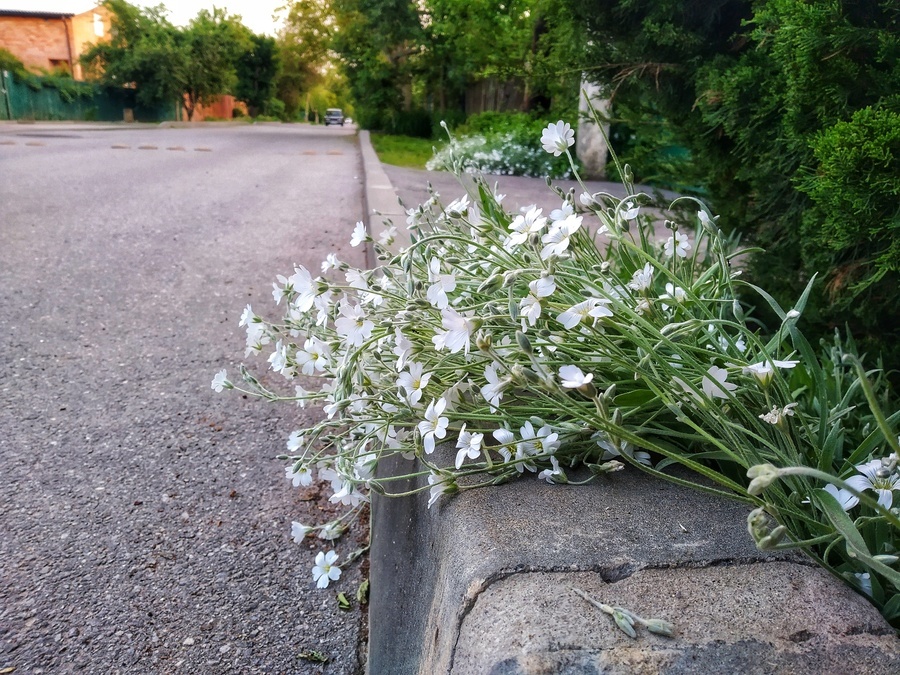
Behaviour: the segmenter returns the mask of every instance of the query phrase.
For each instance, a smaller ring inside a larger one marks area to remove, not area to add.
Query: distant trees
[[[239,17],[229,16],[221,9],[203,10],[184,28],[175,27],[167,19],[164,7],[138,8],[123,0],[107,0],[103,3],[112,13],[112,40],[93,46],[81,59],[90,76],[104,84],[117,86],[134,85],[138,103],[147,106],[178,100],[183,101],[188,119],[192,119],[198,105],[226,93],[240,93],[252,96],[254,104],[264,103],[271,94],[277,72],[277,58],[272,48],[267,51],[267,38],[256,36],[240,22]]]
[[[359,110],[357,115],[363,125],[393,128],[407,111],[428,110],[443,118],[461,119],[465,113],[467,90],[481,82],[500,88],[510,85],[517,93],[503,108],[527,111],[557,107],[574,108],[580,74],[558,61],[561,51],[553,47],[562,29],[569,29],[560,12],[560,0],[474,0],[465,3],[454,0],[331,0],[336,26],[333,48],[340,57]]]

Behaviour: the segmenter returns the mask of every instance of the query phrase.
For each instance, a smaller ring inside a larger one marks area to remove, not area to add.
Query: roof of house
[[[23,17],[50,19],[60,19],[74,16],[73,13],[52,12],[42,11],[18,10],[0,9],[0,17],[4,16]]]

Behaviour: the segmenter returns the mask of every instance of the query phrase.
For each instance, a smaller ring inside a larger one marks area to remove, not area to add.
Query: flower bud
[[[643,621],[644,625],[650,632],[668,637],[673,637],[675,629],[674,625],[666,621],[659,619],[651,619]]]
[[[476,346],[479,350],[487,352],[491,350],[492,344],[492,338],[490,334],[479,330],[475,340]]]
[[[612,615],[615,622],[618,627],[631,638],[636,638],[636,633],[633,627],[634,620],[626,613],[617,608],[615,608]]]
[[[495,273],[488,277],[477,289],[479,293],[491,293],[499,289],[504,284],[504,278],[500,275]]]
[[[510,299],[508,305],[509,314],[512,321],[517,321],[519,318],[519,309],[518,304],[515,299]]]
[[[747,473],[747,477],[751,479],[751,482],[747,489],[748,493],[755,496],[760,494],[774,482],[779,479],[780,475],[778,468],[769,463],[752,466]]]
[[[526,354],[531,355],[533,354],[533,349],[531,344],[526,335],[521,331],[516,331],[516,340],[519,346]]]

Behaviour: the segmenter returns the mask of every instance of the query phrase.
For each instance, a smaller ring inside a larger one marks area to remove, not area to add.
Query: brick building
[[[0,0],[0,46],[19,58],[29,70],[37,72],[64,69],[71,73],[76,80],[84,80],[84,75],[78,60],[90,45],[109,38],[110,28],[110,12],[101,5],[79,14],[23,10],[4,9]]]

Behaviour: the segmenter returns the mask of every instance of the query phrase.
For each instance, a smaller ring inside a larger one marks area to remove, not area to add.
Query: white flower
[[[561,475],[564,479],[565,476],[560,468],[559,463],[555,456],[551,455],[550,459],[553,469],[544,469],[538,474],[538,478],[543,479],[552,484],[557,482],[556,477]]]
[[[446,436],[446,432],[449,422],[448,418],[441,416],[447,404],[446,398],[433,399],[426,409],[424,421],[418,423],[418,427],[419,431],[422,436],[426,454],[430,454],[434,451],[435,443],[435,439],[442,439]]]
[[[243,311],[239,324],[239,327],[248,326],[248,327],[252,324],[257,323],[261,320],[254,314],[251,308],[251,305],[248,304]]]
[[[402,332],[400,328],[396,328],[395,333],[394,348],[391,352],[398,357],[396,368],[398,372],[403,370],[407,360],[411,354],[413,345],[405,336]]]
[[[338,335],[344,339],[349,346],[359,347],[370,337],[375,324],[367,319],[362,307],[342,301],[339,309],[340,317],[335,320],[335,329]]]
[[[508,429],[502,427],[493,431],[492,434],[499,443],[504,446],[510,446],[516,442],[514,434]]]
[[[637,217],[640,210],[640,206],[635,206],[632,201],[625,202],[625,209],[622,213],[623,218],[626,220],[631,220]]]
[[[610,437],[603,432],[599,432],[592,437],[600,448],[604,450],[601,460],[606,461],[622,456],[631,458],[638,462],[647,466],[652,466],[651,458],[649,453],[645,451],[635,451],[631,443],[623,440],[619,440],[614,443]]]
[[[560,444],[558,434],[548,425],[544,425],[536,433],[530,421],[526,421],[524,425],[520,428],[520,434],[522,439],[517,445],[517,450],[525,457],[544,454],[553,454]],[[535,471],[535,469],[532,465],[528,470]]]
[[[427,385],[431,377],[431,373],[423,373],[424,365],[410,361],[408,365],[409,370],[401,373],[396,383],[397,386],[406,390],[408,402],[414,407],[422,397],[423,390]]]
[[[568,248],[570,241],[570,237],[580,228],[583,219],[581,216],[571,215],[565,219],[554,223],[552,228],[548,233],[543,236],[541,240],[545,245],[541,252],[541,259],[544,260],[554,255],[560,255]]]
[[[445,209],[444,213],[447,217],[454,218],[459,218],[466,214],[470,207],[470,204],[468,195],[464,195],[450,203]]]
[[[369,284],[363,272],[357,269],[348,269],[345,273],[345,278],[349,286],[360,291],[369,291]]]
[[[327,588],[330,582],[339,579],[341,575],[341,569],[335,564],[338,558],[337,552],[333,551],[326,553],[320,551],[315,558],[315,565],[312,569],[313,578],[316,582],[318,588]]]
[[[230,389],[234,387],[227,378],[227,370],[222,368],[214,377],[211,383],[211,388],[220,394],[225,389]]]
[[[329,496],[329,502],[334,503],[339,503],[346,506],[356,507],[361,503],[367,501],[366,497],[351,481],[342,479],[337,482],[338,488],[330,498]],[[331,488],[335,489],[335,483],[333,480]]]
[[[567,365],[560,367],[559,372],[562,387],[566,388],[575,389],[591,382],[593,378],[593,374],[586,374],[578,367],[574,365]]]
[[[392,225],[381,232],[379,236],[379,243],[383,246],[389,246],[393,243],[396,238],[397,234],[397,227]]]
[[[834,485],[829,483],[825,485],[824,490],[832,495],[838,502],[843,510],[847,511],[855,506],[859,503],[859,499],[849,491],[845,489],[839,489]]]
[[[275,349],[268,360],[271,365],[271,369],[288,376],[289,370],[287,348],[280,340],[276,343]]]
[[[440,263],[439,259],[435,257],[431,261],[429,268],[429,275],[430,281],[435,282],[427,289],[426,296],[429,302],[438,309],[444,309],[448,307],[449,303],[447,292],[453,292],[456,288],[456,279],[454,274],[440,274]]]
[[[439,332],[431,339],[438,351],[446,348],[452,353],[456,353],[463,349],[467,355],[470,347],[470,338],[476,327],[473,320],[462,315],[452,308],[448,307],[441,311],[443,331]]]
[[[461,427],[456,446],[459,450],[456,457],[455,465],[456,469],[460,469],[465,458],[474,459],[480,457],[483,438],[483,433],[473,433],[467,432],[465,422]]]
[[[900,489],[900,475],[895,471],[889,472],[884,467],[880,459],[874,459],[866,463],[855,466],[861,475],[852,476],[844,481],[851,487],[860,492],[871,489],[878,494],[878,504],[887,509],[891,508],[893,501],[892,491]]]
[[[355,226],[354,230],[351,237],[350,243],[353,248],[368,240],[368,236],[366,232],[365,226],[362,221],[358,221]]]
[[[295,267],[295,271],[288,281],[291,287],[297,295],[292,304],[301,312],[307,312],[313,305],[316,294],[317,287],[309,271],[301,265]]]
[[[660,300],[673,300],[678,303],[684,303],[687,297],[686,292],[683,288],[674,286],[672,283],[666,283],[666,293],[660,296]],[[670,305],[663,303],[662,306],[664,311],[668,311]]]
[[[570,147],[574,144],[574,132],[569,124],[560,120],[556,124],[551,123],[542,131],[541,142],[544,150],[558,157]]]
[[[322,528],[317,536],[321,539],[329,541],[333,541],[338,539],[344,534],[345,528],[338,522],[334,521],[328,523],[324,526]]]
[[[749,374],[756,378],[763,387],[768,386],[774,376],[774,368],[794,368],[800,361],[789,361],[769,360],[748,365],[741,370],[745,374]]]
[[[566,329],[570,330],[578,326],[585,319],[589,317],[597,318],[613,316],[613,312],[606,306],[610,301],[604,298],[588,298],[588,299],[575,305],[561,313],[557,318],[558,320]]]
[[[574,214],[574,207],[567,201],[563,201],[560,208],[550,212],[550,221],[555,222],[562,221]]]
[[[717,398],[728,399],[728,392],[736,390],[738,385],[726,382],[729,373],[724,369],[713,365],[708,369],[707,374],[702,379],[701,387],[704,393],[711,398]]]
[[[497,409],[503,396],[502,392],[506,385],[505,381],[501,381],[497,372],[498,364],[492,363],[485,367],[484,376],[487,384],[480,388],[481,394],[490,405],[492,409]]]
[[[430,489],[430,497],[428,503],[428,509],[437,501],[440,496],[449,490],[450,485],[443,477],[433,472],[428,477],[428,483],[432,486]]]
[[[532,294],[539,298],[550,297],[557,289],[554,276],[552,275],[547,275],[534,280],[529,283],[529,288]]]
[[[332,293],[329,291],[315,297],[314,304],[317,310],[316,325],[319,326],[324,326],[327,322],[330,315],[332,304]]]
[[[630,282],[628,283],[628,287],[639,292],[648,290],[652,284],[652,278],[653,268],[651,263],[646,263],[644,267],[635,271]]]
[[[317,369],[319,371],[324,371],[329,364],[330,351],[326,343],[313,336],[306,340],[303,349],[296,352],[295,357],[297,364],[301,366],[302,373],[306,375],[313,375]]]
[[[687,235],[680,232],[675,232],[673,236],[668,238],[664,246],[664,251],[666,256],[671,257],[675,255],[682,258],[686,258],[687,251],[691,250],[692,246]]]
[[[293,520],[291,530],[291,535],[295,543],[302,543],[306,536],[313,528],[310,527]]]
[[[285,473],[287,478],[292,481],[293,487],[298,487],[302,486],[306,487],[311,485],[313,481],[313,474],[309,467],[302,466],[294,472],[293,464],[286,467]]]
[[[340,260],[337,257],[335,253],[328,253],[326,258],[321,264],[321,270],[323,274],[330,270],[339,268],[341,264]]]
[[[520,308],[523,319],[523,331],[525,328],[525,320],[533,327],[541,314],[542,307],[540,301],[541,298],[551,295],[557,289],[553,275],[549,275],[532,281],[529,284],[530,293],[520,301]]]
[[[513,231],[506,243],[508,248],[514,247],[526,242],[531,235],[539,232],[543,229],[547,222],[547,218],[541,216],[542,210],[532,205],[524,215],[518,215],[509,226],[509,229]]]
[[[759,415],[758,417],[769,424],[776,425],[785,417],[794,416],[794,409],[799,405],[796,403],[790,403],[780,409],[776,406],[773,406],[772,410],[767,413]]]

